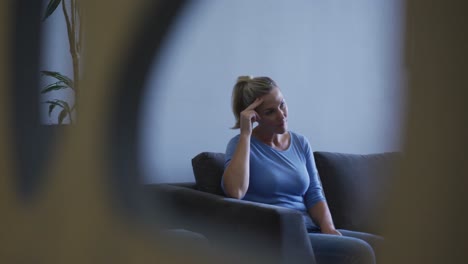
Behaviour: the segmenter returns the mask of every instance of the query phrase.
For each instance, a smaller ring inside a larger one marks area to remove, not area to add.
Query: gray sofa
[[[202,152],[192,159],[194,182],[186,183],[175,183],[146,185],[152,199],[166,206],[166,213],[171,216],[167,228],[181,228],[199,233],[206,237],[215,252],[220,252],[233,262],[244,261],[251,263],[315,263],[312,247],[308,238],[302,214],[290,209],[229,198],[224,195],[220,185],[224,164],[224,153]],[[391,176],[395,172],[400,155],[398,152],[362,155],[316,151],[314,156],[327,200],[337,228],[380,234],[379,218],[382,214],[391,182]]]

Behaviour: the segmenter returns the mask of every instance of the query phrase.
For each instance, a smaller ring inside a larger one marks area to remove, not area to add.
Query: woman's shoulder
[[[238,134],[230,138],[229,142],[228,140],[228,145],[237,144],[238,140],[239,142],[240,134]]]
[[[231,138],[229,141],[232,141],[239,140],[240,134],[238,134],[232,137]]]
[[[309,141],[307,137],[301,134],[296,132],[290,131],[291,137],[293,144],[294,145],[303,152],[305,153],[309,153],[312,151],[311,148]]]
[[[225,153],[227,154],[232,153],[230,154],[234,153],[235,150],[239,140],[240,136],[240,134],[237,135],[232,137],[228,142],[226,146],[226,150]]]
[[[303,135],[299,133],[293,131],[289,131],[291,135],[292,139],[302,144],[303,143],[308,143],[308,138]]]

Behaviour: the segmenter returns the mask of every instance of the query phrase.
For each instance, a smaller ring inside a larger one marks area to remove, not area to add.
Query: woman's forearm
[[[321,201],[319,202],[318,202],[312,207],[308,210],[309,214],[316,224],[318,224],[323,233],[334,233],[334,231],[336,231],[332,218],[330,211],[326,202],[327,201]]]
[[[226,193],[229,197],[240,199],[244,196],[247,191],[249,184],[249,169],[250,147],[250,135],[241,135],[238,144],[229,164],[226,168],[223,175],[223,186]]]

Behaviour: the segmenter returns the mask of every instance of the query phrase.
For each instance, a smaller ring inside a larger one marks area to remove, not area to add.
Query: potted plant
[[[72,61],[73,75],[73,79],[57,71],[44,70],[40,72],[45,76],[52,77],[54,81],[41,89],[41,94],[45,94],[64,89],[71,89],[75,100],[73,104],[61,99],[54,99],[43,102],[48,105],[49,118],[54,110],[60,110],[57,120],[57,124],[63,124],[63,121],[68,117],[71,124],[75,123],[74,114],[76,110],[76,99],[79,88],[80,70],[80,54],[82,50],[82,11],[78,0],[50,0],[46,8],[43,21],[53,14],[60,4],[65,20],[69,45],[69,49]]]

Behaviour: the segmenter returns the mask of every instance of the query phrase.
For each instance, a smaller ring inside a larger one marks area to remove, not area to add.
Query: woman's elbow
[[[239,189],[238,191],[234,191],[228,192],[226,194],[229,198],[240,199],[242,199],[244,196],[246,194],[241,191]]]
[[[221,184],[224,191],[227,197],[232,198],[239,199],[243,199],[247,191],[248,187],[248,181],[239,181],[239,177],[235,174],[231,173],[229,173],[225,171],[222,178]],[[244,178],[246,177],[242,177],[240,178]]]
[[[227,197],[237,199],[242,199],[245,195],[245,191],[239,188],[231,188],[225,185],[223,185],[224,193],[225,193]]]

